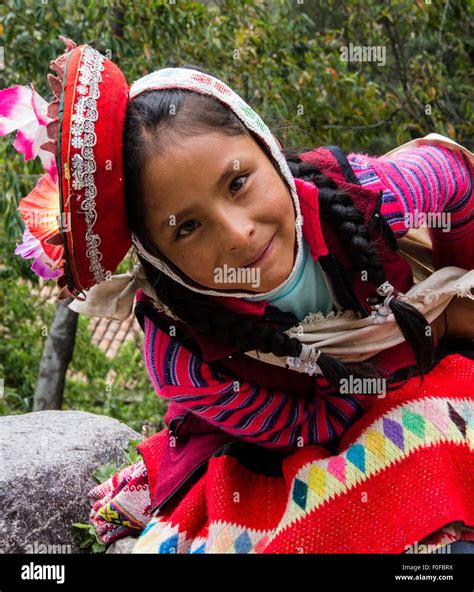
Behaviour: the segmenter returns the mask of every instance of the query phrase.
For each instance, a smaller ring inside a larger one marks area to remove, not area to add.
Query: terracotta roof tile
[[[107,357],[112,358],[116,355],[121,345],[127,341],[138,337],[141,342],[142,336],[142,330],[132,311],[132,313],[129,318],[123,321],[94,317],[89,317],[89,326],[92,336],[91,340],[93,344],[97,346],[104,351]],[[32,294],[38,294],[40,298],[45,300],[53,304],[57,304],[57,298],[58,290],[56,285],[46,282],[40,278],[40,284],[39,289],[32,288]]]

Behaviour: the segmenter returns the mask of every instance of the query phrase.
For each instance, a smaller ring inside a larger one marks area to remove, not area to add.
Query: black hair
[[[230,135],[250,134],[276,166],[273,158],[268,149],[258,137],[246,127],[232,111],[212,97],[184,89],[168,89],[141,93],[129,102],[125,120],[123,150],[125,193],[129,226],[149,252],[162,259],[182,278],[182,272],[154,246],[147,231],[142,187],[144,164],[149,154],[159,153],[171,138],[185,137],[214,130]],[[283,332],[298,323],[299,319],[292,313],[281,313],[276,323],[275,315],[256,318],[229,310],[205,295],[189,289],[155,268],[137,253],[147,278],[159,298],[181,319],[198,331],[236,345],[243,351],[256,350],[281,356],[299,357],[303,344],[295,337],[290,337]],[[345,245],[355,270],[365,270],[375,289],[386,280],[384,267],[363,216],[346,192],[314,165],[300,159],[298,152],[293,149],[282,150],[293,176],[316,184],[318,188],[320,214],[325,223],[331,225]],[[392,299],[390,307],[406,340],[414,350],[419,375],[428,370],[434,359],[434,347],[431,335],[426,335],[427,320],[411,305]],[[322,352],[317,362],[327,380],[339,389],[340,380],[351,375],[361,377],[383,377],[382,372],[372,363],[345,363]],[[213,76],[211,72],[190,64],[180,65]],[[399,380],[398,373],[385,376],[388,385]],[[379,303],[384,297],[375,296]]]

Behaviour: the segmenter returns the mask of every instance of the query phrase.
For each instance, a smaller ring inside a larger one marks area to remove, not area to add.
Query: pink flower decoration
[[[14,253],[21,256],[25,259],[35,258],[31,268],[36,274],[47,280],[56,279],[64,273],[62,269],[54,266],[54,262],[46,255],[42,248],[41,244],[30,232],[26,226],[22,238],[23,242],[17,246]]]
[[[62,258],[64,253],[63,247],[61,241],[53,243],[47,242],[57,236],[60,231],[59,220],[60,213],[59,196],[59,189],[57,184],[47,172],[38,181],[36,185],[28,195],[20,200],[18,209],[29,231],[41,244],[42,248],[45,253],[52,261],[56,262]],[[62,225],[66,231],[66,225]]]
[[[48,104],[35,90],[31,82],[29,86],[17,85],[0,91],[0,137],[17,130],[17,134],[13,146],[19,153],[23,154],[26,161],[39,156],[45,171],[49,173],[54,181],[57,182],[57,169],[54,154],[39,147],[48,140],[46,125],[52,120],[47,116]]]

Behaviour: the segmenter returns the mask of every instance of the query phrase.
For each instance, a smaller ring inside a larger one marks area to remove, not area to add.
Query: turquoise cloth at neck
[[[330,294],[319,263],[315,262],[310,253],[309,245],[303,237],[303,256],[293,280],[289,284],[271,291],[269,295],[242,299],[249,301],[255,301],[266,300],[284,312],[291,312],[297,316],[299,320],[303,320],[309,313],[323,312],[326,316],[335,306]]]

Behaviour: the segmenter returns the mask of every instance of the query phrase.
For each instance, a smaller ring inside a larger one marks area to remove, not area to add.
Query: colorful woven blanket
[[[92,509],[90,519],[104,541],[108,543],[126,534],[139,535],[133,553],[394,553],[415,552],[428,544],[433,550],[455,540],[474,540],[474,361],[459,354],[451,354],[442,359],[423,379],[412,378],[397,390],[373,401],[372,407],[343,435],[337,455],[319,446],[306,446],[284,456],[278,452],[241,441],[226,444],[210,458],[205,473],[171,504],[152,514],[147,477],[155,467],[145,467],[143,461],[125,469],[89,492]],[[168,430],[153,436],[157,466],[162,449],[168,445]]]

